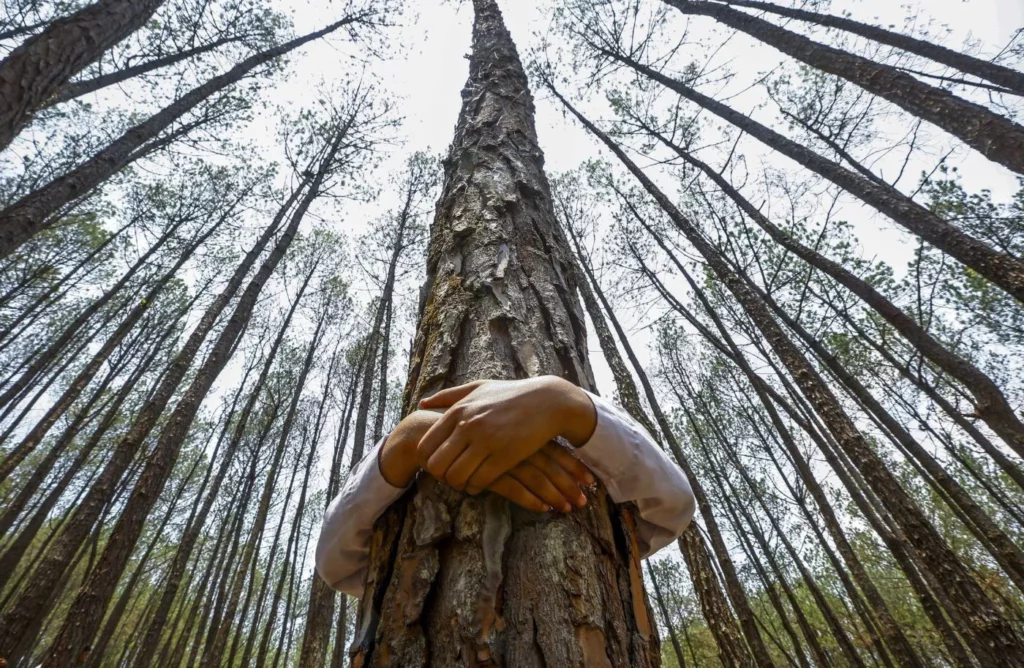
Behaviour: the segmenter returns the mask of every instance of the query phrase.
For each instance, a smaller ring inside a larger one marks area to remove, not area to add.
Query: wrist
[[[401,433],[397,432],[389,436],[380,451],[378,463],[380,472],[385,481],[391,486],[401,489],[408,487],[412,482],[419,470],[415,454],[416,442],[405,439]]]
[[[559,428],[558,434],[567,440],[575,447],[582,447],[590,440],[596,428],[597,422],[597,416],[596,409],[589,395],[583,390],[569,381],[552,375],[550,381],[553,392],[553,401],[552,405],[556,407],[556,417],[555,421]]]

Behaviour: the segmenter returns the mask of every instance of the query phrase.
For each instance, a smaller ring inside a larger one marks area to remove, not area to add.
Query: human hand
[[[549,443],[539,451],[496,480],[488,489],[533,512],[546,512],[556,509],[566,513],[575,505],[581,507],[588,502],[580,486],[593,484],[597,481],[587,467],[569,451],[556,443]],[[442,414],[429,411],[416,411],[403,420],[389,436],[381,452],[379,464],[381,473],[389,484],[401,488],[407,487],[420,469],[415,452],[420,439],[430,427],[441,419]]]
[[[478,493],[515,468],[561,435],[577,447],[588,441],[596,426],[596,410],[585,392],[563,379],[549,376],[515,381],[482,381],[444,390],[420,403],[423,409],[447,409],[445,413],[420,439],[417,449],[418,464],[436,478],[446,482],[455,489]]]

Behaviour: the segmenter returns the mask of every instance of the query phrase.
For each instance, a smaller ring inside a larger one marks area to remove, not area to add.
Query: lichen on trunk
[[[603,490],[597,489],[588,508],[563,516],[535,515],[493,496],[469,497],[422,475],[411,491],[382,517],[373,536],[370,569],[352,650],[353,666],[660,666],[660,646],[642,585],[632,508],[615,506]],[[593,391],[594,383],[587,356],[586,333],[568,248],[557,226],[534,125],[533,101],[519,57],[494,0],[474,0],[476,15],[469,80],[463,92],[463,108],[445,169],[445,186],[432,229],[420,323],[413,348],[404,405],[408,413],[419,399],[439,389],[483,378],[508,379],[555,374]]]

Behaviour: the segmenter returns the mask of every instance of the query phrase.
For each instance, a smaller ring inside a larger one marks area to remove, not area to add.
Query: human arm
[[[374,523],[404,493],[419,471],[415,451],[421,437],[442,415],[428,411],[416,411],[404,419],[391,434],[371,449],[350,473],[341,491],[328,508],[316,550],[316,565],[318,573],[332,588],[355,595],[360,594],[369,559],[370,542]],[[558,445],[551,444],[495,482],[489,489],[531,511],[546,512],[554,506],[563,511],[570,509],[568,498],[580,505],[586,504],[578,485],[594,483],[595,479],[582,463]]]
[[[689,481],[677,465],[669,458],[638,423],[620,409],[562,379],[550,376],[518,381],[484,381],[445,390],[420,403],[423,408],[447,408],[445,415],[426,432],[418,447],[420,462],[431,474],[457,488],[473,492],[540,447],[558,435],[571,441],[577,454],[604,483],[615,503],[635,502],[639,508],[638,540],[645,555],[653,553],[681,534],[694,516],[694,500]]]

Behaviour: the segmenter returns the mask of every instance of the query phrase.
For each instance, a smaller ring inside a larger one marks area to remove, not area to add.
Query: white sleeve
[[[643,559],[650,556],[679,537],[692,520],[695,510],[695,501],[689,481],[683,472],[654,441],[644,428],[622,410],[597,396],[590,394],[597,413],[597,426],[589,442],[575,451],[580,458],[601,480],[615,503],[636,502],[641,517],[637,527],[637,537]]]
[[[358,597],[362,596],[369,558],[369,549],[374,522],[406,491],[393,486],[384,479],[379,469],[379,452],[387,438],[386,435],[350,472],[344,486],[328,508],[316,549],[316,571],[333,589]]]

